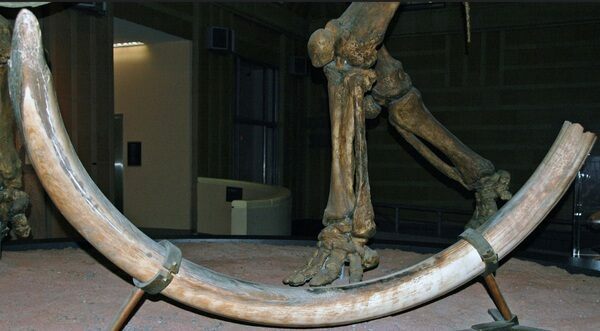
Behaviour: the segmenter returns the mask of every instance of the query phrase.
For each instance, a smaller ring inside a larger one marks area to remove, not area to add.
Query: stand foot
[[[470,330],[485,331],[549,331],[544,329],[530,327],[519,325],[519,322],[517,316],[513,314],[510,320],[505,320],[500,312],[496,309],[489,309],[488,312],[494,320],[494,322],[485,323],[473,325]]]

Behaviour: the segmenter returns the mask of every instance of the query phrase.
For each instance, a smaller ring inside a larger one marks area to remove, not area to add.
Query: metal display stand
[[[145,294],[156,295],[163,291],[170,283],[179,270],[182,258],[182,254],[179,248],[168,241],[164,240],[159,243],[167,249],[167,255],[161,269],[147,282],[142,282],[134,278],[133,282],[135,286],[127,299],[121,307],[110,326],[109,330],[114,331],[121,330],[134,312],[139,303]]]
[[[487,241],[482,234],[473,229],[467,228],[459,237],[470,243],[477,251],[485,264],[486,268],[482,276],[489,293],[497,309],[489,309],[488,312],[495,321],[486,323],[473,325],[470,330],[489,331],[521,330],[526,331],[547,331],[547,330],[519,325],[518,317],[512,313],[495,279],[494,274],[498,267],[498,256],[491,245]]]
[[[578,173],[575,181],[574,192],[573,221],[573,234],[572,257],[576,259],[596,259],[600,261],[600,156],[590,156],[584,165]]]

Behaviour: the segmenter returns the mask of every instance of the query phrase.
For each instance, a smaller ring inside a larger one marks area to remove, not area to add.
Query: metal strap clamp
[[[485,270],[483,274],[484,276],[486,275],[495,273],[498,267],[498,256],[491,245],[489,243],[483,236],[482,234],[475,230],[471,228],[467,228],[464,232],[459,235],[460,238],[465,240],[475,248],[479,254],[482,260],[485,264]]]
[[[170,242],[166,240],[163,240],[158,243],[167,249],[167,254],[161,269],[147,282],[142,282],[134,278],[133,279],[134,285],[149,294],[154,295],[161,292],[169,285],[172,280],[174,275],[178,273],[182,258],[182,254],[180,249]]]

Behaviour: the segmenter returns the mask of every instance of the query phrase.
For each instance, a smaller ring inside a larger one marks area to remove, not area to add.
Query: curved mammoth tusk
[[[47,4],[50,2],[0,2],[0,7],[15,8],[34,7],[42,6]]]
[[[459,240],[455,245],[411,267],[380,278],[350,285],[319,288],[291,288],[253,283],[231,278],[184,260],[178,273],[163,294],[180,302],[207,312],[239,320],[271,325],[294,326],[318,326],[343,324],[375,318],[402,311],[441,296],[467,282],[483,272],[484,265],[475,249],[465,241]],[[97,249],[115,264],[136,279],[147,280],[161,267],[165,250],[132,225],[105,197],[91,179],[80,162],[64,128],[52,83],[50,72],[43,59],[39,28],[36,18],[29,11],[23,10],[16,20],[10,66],[10,91],[32,163],[46,191],[69,222]],[[587,155],[596,137],[592,133],[584,133],[581,125],[565,122],[557,139],[546,157],[526,184],[494,217],[481,227],[484,235],[502,259],[521,242],[542,220],[565,192]]]

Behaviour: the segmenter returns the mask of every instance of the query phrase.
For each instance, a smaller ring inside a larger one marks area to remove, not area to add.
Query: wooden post
[[[126,302],[123,304],[118,314],[116,315],[110,328],[111,331],[121,331],[124,325],[130,317],[134,310],[137,305],[143,297],[145,293],[143,290],[135,286],[132,290],[130,295]]]
[[[503,315],[504,320],[509,321],[512,319],[512,314],[499,288],[494,276],[490,273],[483,277],[487,287],[488,287],[491,297],[499,311]]]

